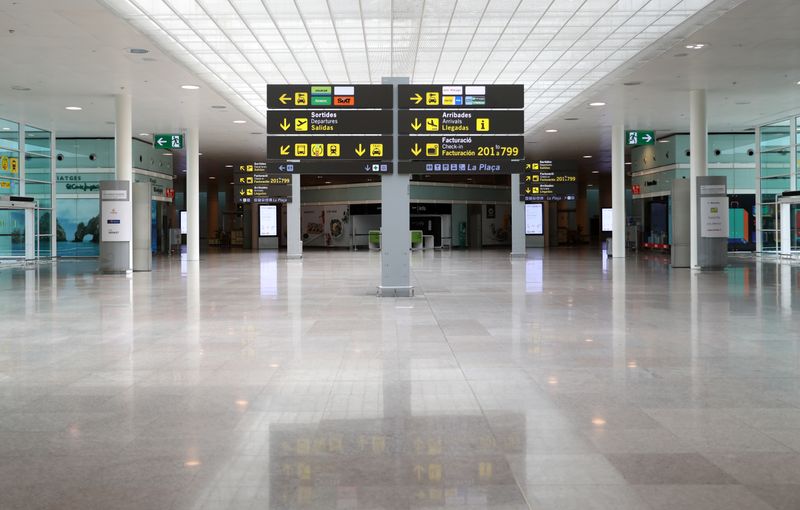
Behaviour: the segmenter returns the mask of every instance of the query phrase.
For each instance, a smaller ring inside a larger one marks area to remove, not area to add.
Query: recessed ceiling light
[[[632,81],[628,82],[624,82],[623,85],[626,86],[637,86],[642,84],[642,82],[640,81]]]
[[[243,124],[247,122],[244,120],[234,120],[233,123],[236,124]]]
[[[332,184],[332,181],[324,181],[324,184]]]
[[[139,136],[150,136],[150,134],[148,133],[140,133]]]
[[[233,168],[234,165],[230,164],[225,165],[226,168]]]
[[[214,109],[226,109],[226,106],[222,105],[212,105],[211,108]]]
[[[798,80],[797,85],[800,85],[800,81],[799,82]]]
[[[668,143],[671,141],[668,139],[661,139],[657,141],[660,143]]]
[[[591,159],[592,157],[592,155],[584,155],[583,158],[586,159]]]
[[[599,174],[599,171],[597,170],[590,172],[593,174]]]
[[[546,129],[545,132],[548,133],[556,133],[559,131],[556,129]]]
[[[12,86],[11,89],[15,91],[31,91],[31,88],[22,86]]]
[[[167,152],[166,153],[162,153],[162,156],[171,156],[174,154]]]
[[[3,127],[2,130],[5,131],[9,131],[12,129],[8,127]]]
[[[71,111],[81,111],[82,109],[82,107],[76,106],[68,106],[64,109]]]
[[[629,162],[625,162],[625,165],[630,165],[633,163]]]
[[[688,56],[688,53],[682,52],[674,55],[674,57],[678,57],[679,58]]]
[[[217,178],[214,176],[209,176],[210,181],[211,180],[215,180]]]
[[[566,118],[563,120],[568,121],[575,121],[580,120],[576,117],[568,117],[570,118]]]
[[[691,43],[691,44],[684,45],[686,49],[697,50],[703,49],[704,48],[708,46],[708,44],[706,43]]]
[[[606,104],[607,103],[598,101],[599,102],[593,102],[589,103],[589,106],[594,107],[606,106]]]
[[[232,181],[228,184],[233,185],[234,185],[234,182]]]
[[[196,90],[200,89],[200,87],[196,85],[182,85],[181,88],[185,90]]]
[[[146,54],[150,52],[149,50],[142,48],[130,48],[128,53],[135,54]]]

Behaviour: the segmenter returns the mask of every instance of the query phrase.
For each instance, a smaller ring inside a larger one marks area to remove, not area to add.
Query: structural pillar
[[[626,217],[625,204],[625,168],[624,161],[625,141],[624,124],[613,124],[612,129],[612,152],[611,185],[612,213],[612,257],[617,258],[625,258]]]
[[[292,200],[288,203],[286,208],[287,214],[287,258],[292,259],[298,259],[302,258],[301,223],[301,175],[292,175],[291,180]]]
[[[511,257],[526,257],[525,203],[520,200],[520,174],[511,174],[511,223],[512,245]]]
[[[398,174],[399,159],[398,150],[398,96],[397,85],[409,83],[408,78],[384,78],[383,84],[393,84],[393,147],[393,173],[382,175],[381,190],[382,205],[381,216],[381,283],[378,289],[378,295],[386,297],[413,297],[413,289],[411,285],[410,268],[410,176]]]
[[[196,123],[186,130],[185,142],[186,148],[186,195],[187,217],[187,261],[199,261],[200,257],[200,211],[199,188],[199,130]]]
[[[115,98],[115,168],[117,181],[128,181],[128,199],[131,199],[133,177],[132,172],[132,102],[130,94],[117,94]],[[121,225],[128,232],[123,236],[129,239],[133,239],[133,230],[131,222]],[[132,270],[133,256],[133,243],[129,241],[128,270]]]
[[[698,208],[697,204],[698,194],[697,177],[707,176],[707,128],[706,95],[705,90],[691,90],[690,95],[690,229],[690,266],[695,269],[699,267],[698,248],[699,241],[698,220]]]
[[[219,229],[219,198],[217,181],[214,179],[209,179],[206,186],[207,190],[206,194],[207,200],[207,238],[210,239],[215,238]]]

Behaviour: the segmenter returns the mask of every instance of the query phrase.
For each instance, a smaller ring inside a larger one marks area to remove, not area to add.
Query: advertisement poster
[[[511,235],[511,213],[509,204],[483,205],[482,238],[482,242],[484,246],[497,245],[505,245],[510,243]]]
[[[538,203],[536,204],[526,204],[525,207],[526,229],[526,235],[543,235],[543,204]]]
[[[101,238],[103,242],[131,241],[132,228],[131,230],[132,213],[130,201],[123,201],[113,200],[109,201],[103,200],[101,207]]]
[[[273,205],[259,205],[259,237],[274,237],[278,235],[277,224],[277,206]]]
[[[345,204],[339,205],[313,206],[304,206],[301,211],[301,225],[302,239],[305,246],[338,247],[350,247],[352,227],[350,220],[349,206]]]
[[[613,229],[613,209],[609,208],[602,208],[601,227],[602,232],[611,232]]]
[[[700,211],[701,237],[708,238],[728,238],[729,228],[729,208],[727,195],[720,197],[700,197]]]

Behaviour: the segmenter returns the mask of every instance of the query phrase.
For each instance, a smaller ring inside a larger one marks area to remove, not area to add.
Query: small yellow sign
[[[308,131],[308,119],[306,118],[296,118],[295,121],[295,131],[302,131],[300,132]]]
[[[450,106],[455,105],[455,96],[443,96],[442,99],[442,104]]]
[[[253,184],[253,177],[247,177],[246,180],[246,184]]]
[[[252,196],[253,194],[253,190],[251,189],[247,189],[246,191],[246,195],[248,196]]]
[[[490,123],[489,118],[477,118],[476,121],[476,127],[477,131],[486,132],[490,130]]]
[[[304,92],[299,92],[295,93],[295,105],[298,106],[307,106],[308,104],[308,93]]]
[[[439,103],[439,93],[437,92],[427,92],[426,95],[426,105],[438,105]]]
[[[11,182],[9,181],[0,181],[0,188],[5,189],[10,189],[11,187]]]
[[[336,143],[338,144],[327,144],[327,153],[328,157],[339,157],[340,155],[340,144]]]
[[[9,169],[9,160],[8,156],[3,155],[0,159],[0,169],[1,167],[3,171],[8,171]]]
[[[439,156],[439,144],[437,143],[427,143],[426,146],[426,156],[433,157]]]
[[[311,156],[314,157],[323,157],[325,154],[325,145],[321,143],[315,143],[311,144]]]
[[[10,158],[10,165],[11,173],[13,174],[17,174],[18,172],[18,159],[16,158]]]
[[[530,181],[535,182],[539,182],[540,180],[540,175],[538,174],[533,174],[535,175],[531,175]]]
[[[247,165],[246,170],[248,172],[253,172],[254,170],[254,166],[250,164],[251,165]]]
[[[426,123],[425,125],[426,131],[439,131],[439,119],[437,118],[428,118],[426,119]]]
[[[308,144],[302,143],[299,143],[295,144],[295,156],[298,157],[307,157],[308,155]]]
[[[383,144],[370,144],[370,156],[373,157],[382,157],[383,155]]]

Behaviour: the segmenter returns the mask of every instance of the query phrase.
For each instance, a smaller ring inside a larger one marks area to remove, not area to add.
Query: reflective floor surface
[[[381,255],[369,252],[308,252],[302,261],[289,261],[273,253],[206,254],[199,264],[157,258],[154,271],[126,277],[97,275],[94,262],[63,261],[56,266],[0,270],[0,509],[490,509],[797,510],[800,506],[800,268],[735,258],[726,272],[696,274],[670,269],[662,257],[611,261],[592,251],[553,251],[512,260],[504,251],[413,253],[414,298],[375,298]]]

